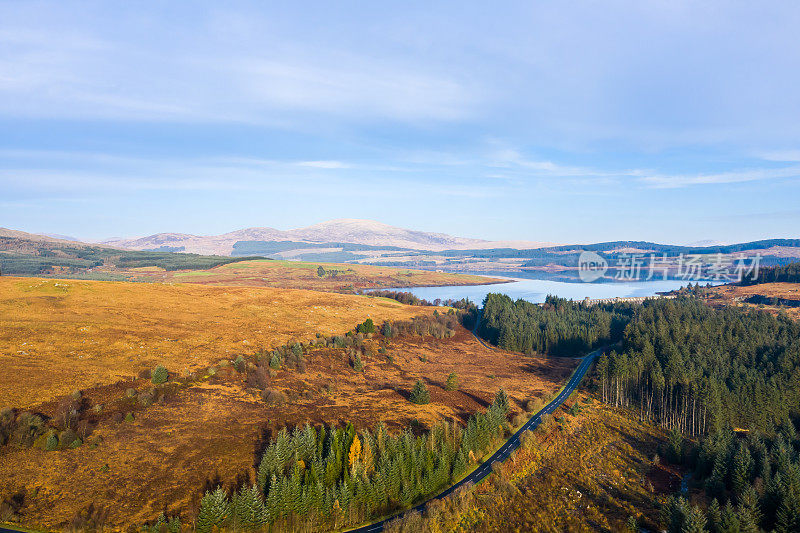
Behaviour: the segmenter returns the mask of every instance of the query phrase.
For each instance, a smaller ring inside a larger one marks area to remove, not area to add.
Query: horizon
[[[554,6],[514,3],[501,10],[457,4],[338,8],[322,3],[299,7],[237,3],[223,10],[214,4],[154,6],[145,11],[132,7],[46,2],[39,4],[0,3],[0,225],[27,232],[68,235],[86,241],[139,237],[164,232],[215,235],[250,227],[297,228],[339,218],[375,220],[397,227],[486,240],[579,243],[631,240],[682,244],[708,240],[728,243],[795,237],[800,226],[800,122],[800,104],[795,95],[800,76],[800,49],[794,45],[800,7],[790,2],[756,5],[669,3]]]

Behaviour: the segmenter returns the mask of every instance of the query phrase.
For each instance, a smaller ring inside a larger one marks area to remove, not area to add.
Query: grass
[[[38,449],[10,450],[0,465],[1,487],[45,487],[41,493],[29,500],[24,510],[27,524],[55,530],[91,501],[111,511],[110,525],[118,528],[154,519],[165,506],[171,513],[192,511],[205,481],[217,474],[227,486],[239,475],[253,475],[254,451],[261,437],[287,425],[353,422],[358,428],[371,427],[383,420],[392,432],[408,426],[414,418],[425,428],[443,419],[465,420],[470,414],[486,408],[501,385],[508,393],[513,411],[518,411],[527,398],[551,394],[576,366],[573,359],[535,358],[484,348],[462,327],[453,338],[413,337],[391,339],[388,350],[394,357],[394,364],[377,354],[377,346],[384,342],[379,335],[366,342],[373,356],[364,356],[364,373],[353,372],[342,349],[322,348],[309,353],[306,373],[279,370],[271,377],[269,387],[283,392],[289,400],[282,406],[267,406],[229,365],[218,368],[214,377],[200,375],[199,381],[177,387],[174,396],[145,408],[137,405],[133,421],[117,423],[104,419],[88,441],[93,442],[77,449],[46,453]],[[127,411],[126,388],[145,390],[152,385],[147,377],[134,381],[84,390],[88,402]],[[410,403],[406,397],[417,378],[427,379],[432,402],[424,406]],[[447,392],[443,388],[447,375],[457,369],[461,385],[458,391]],[[496,383],[485,382],[486,369],[498,374]],[[35,410],[50,413],[56,402],[37,406]],[[428,364],[418,360],[422,353],[428,354]]]
[[[244,287],[213,287],[185,284],[176,285],[0,277],[0,362],[5,370],[0,375],[0,406],[26,407],[83,388],[130,378],[143,369],[162,364],[181,374],[207,366],[215,360],[286,343],[292,339],[309,340],[317,333],[339,334],[370,316],[377,322],[387,319],[403,319],[433,311],[427,308],[405,306],[394,301],[380,301],[352,295],[329,294],[310,291]]]

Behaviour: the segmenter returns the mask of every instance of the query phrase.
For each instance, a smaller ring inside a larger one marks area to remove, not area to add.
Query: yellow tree
[[[349,465],[352,467],[360,457],[362,448],[361,443],[357,435],[355,435],[353,442],[351,445],[349,453]]]

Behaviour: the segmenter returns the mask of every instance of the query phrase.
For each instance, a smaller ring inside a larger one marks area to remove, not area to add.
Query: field
[[[498,279],[480,276],[366,265],[325,263],[276,260],[251,260],[227,264],[206,270],[170,271],[153,267],[145,269],[113,270],[115,274],[124,276],[131,281],[177,282],[219,286],[251,286],[304,289],[341,292],[353,292],[361,289],[376,288],[483,284],[503,281]],[[321,266],[324,272],[318,271]]]
[[[713,288],[706,296],[708,302],[713,305],[727,305],[757,308],[775,314],[782,312],[795,319],[800,319],[800,284],[794,283],[766,283],[747,286],[725,285]]]
[[[295,339],[308,342],[318,332],[326,335],[343,334],[369,315],[379,324],[385,318],[397,320],[432,312],[432,308],[406,306],[380,298],[265,288],[227,288],[180,285],[0,278],[3,360],[2,403],[57,418],[67,394],[80,387],[89,429],[80,434],[84,444],[76,448],[48,451],[35,447],[0,446],[0,502],[23,502],[3,518],[31,527],[52,529],[78,525],[85,528],[93,520],[117,531],[152,520],[164,509],[190,523],[204,487],[217,478],[229,487],[238,479],[253,478],[253,467],[265,439],[280,427],[308,423],[342,424],[352,422],[361,429],[384,421],[392,432],[409,425],[419,431],[442,419],[464,420],[472,413],[487,406],[501,386],[509,393],[512,412],[520,413],[526,401],[547,396],[559,388],[576,364],[575,360],[531,357],[486,348],[460,325],[448,339],[417,335],[386,338],[378,334],[363,341],[363,372],[354,371],[345,349],[306,344],[303,369],[270,369],[264,384],[277,401],[250,382],[258,346],[272,347]],[[157,390],[147,378],[138,374],[162,362],[173,372],[168,383]],[[407,399],[416,379],[426,380],[432,403],[418,406]],[[456,371],[461,385],[457,391],[443,390],[448,373]],[[230,362],[239,354],[247,355],[247,371],[237,371]],[[151,402],[143,400],[156,390]]]
[[[328,294],[310,291],[239,287],[232,288],[210,287],[186,284],[155,284],[0,277],[0,362],[5,370],[0,376],[0,406],[28,407],[81,388],[107,384],[137,376],[140,371],[162,364],[180,375],[205,367],[217,360],[283,344],[291,340],[306,341],[318,332],[326,335],[343,333],[368,317],[378,322],[387,319],[401,319],[431,312],[430,308],[404,306],[391,300],[350,295]]]

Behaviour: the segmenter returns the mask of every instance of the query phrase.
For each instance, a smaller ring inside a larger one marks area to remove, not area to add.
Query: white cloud
[[[638,179],[648,186],[654,188],[679,188],[697,185],[713,185],[748,182],[752,181],[769,180],[800,177],[800,166],[772,169],[752,169],[726,172],[699,174],[678,174],[674,175],[662,174],[647,175]]]
[[[796,150],[780,150],[760,152],[756,155],[761,158],[768,161],[785,162],[800,162],[800,149]]]
[[[304,161],[296,163],[298,166],[325,169],[341,169],[350,168],[351,165],[344,163],[340,161],[330,160],[321,160],[319,161]]]

